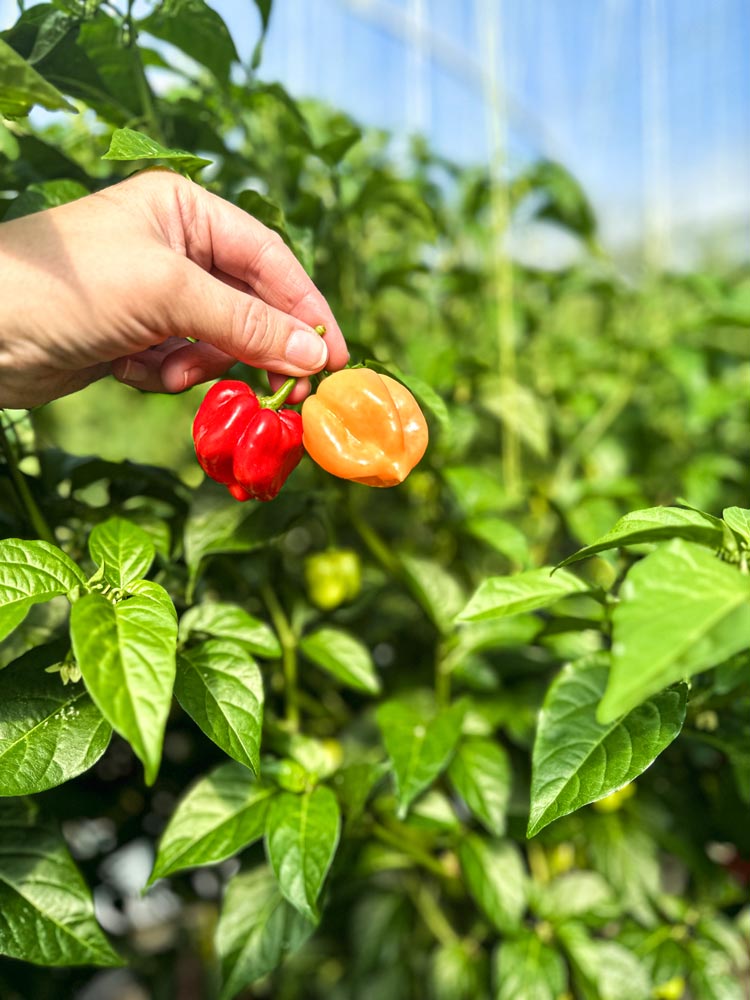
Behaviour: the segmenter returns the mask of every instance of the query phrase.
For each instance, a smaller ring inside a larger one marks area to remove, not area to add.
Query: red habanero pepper
[[[244,501],[251,499],[266,501],[274,498],[303,455],[301,415],[292,409],[278,409],[294,383],[291,379],[274,396],[258,398],[249,386],[239,381],[225,380],[217,383],[209,389],[196,415],[193,426],[193,436],[198,462],[209,477],[225,485],[237,500]]]

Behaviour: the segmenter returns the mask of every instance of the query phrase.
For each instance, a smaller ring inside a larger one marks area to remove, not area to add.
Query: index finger
[[[186,254],[205,269],[215,268],[247,283],[256,295],[269,305],[290,315],[313,328],[322,324],[326,330],[324,338],[329,352],[328,369],[338,370],[347,364],[348,353],[343,335],[326,300],[294,255],[277,234],[236,206],[196,185],[191,185],[191,192],[195,201],[194,219],[185,228]]]

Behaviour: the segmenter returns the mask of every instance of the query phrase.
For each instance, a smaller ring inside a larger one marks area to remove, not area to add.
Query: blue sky
[[[626,243],[649,231],[666,239],[668,256],[679,256],[692,231],[727,225],[741,234],[742,248],[750,248],[750,4],[745,0],[275,0],[260,75],[281,81],[297,96],[319,96],[350,112],[358,121],[403,132],[425,131],[439,151],[463,162],[486,162],[492,119],[482,82],[493,68],[507,111],[508,152],[515,163],[543,154],[560,160],[580,178],[596,205],[608,243]],[[247,57],[255,44],[259,22],[254,0],[211,0],[229,26],[242,57]],[[11,24],[17,8],[13,0],[0,0],[0,24]]]

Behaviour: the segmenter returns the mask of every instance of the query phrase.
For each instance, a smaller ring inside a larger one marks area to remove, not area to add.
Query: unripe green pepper
[[[355,551],[346,549],[331,549],[309,556],[305,561],[305,577],[310,599],[321,610],[331,611],[358,596],[361,586],[361,570],[359,556]]]

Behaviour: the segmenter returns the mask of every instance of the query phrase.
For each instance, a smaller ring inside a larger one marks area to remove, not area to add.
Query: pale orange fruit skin
[[[325,378],[314,395],[308,397],[302,406],[303,444],[310,457],[325,470],[338,477],[374,487],[388,487],[400,484],[424,455],[429,438],[426,420],[412,394],[399,381],[365,368],[355,368],[337,372]]]

